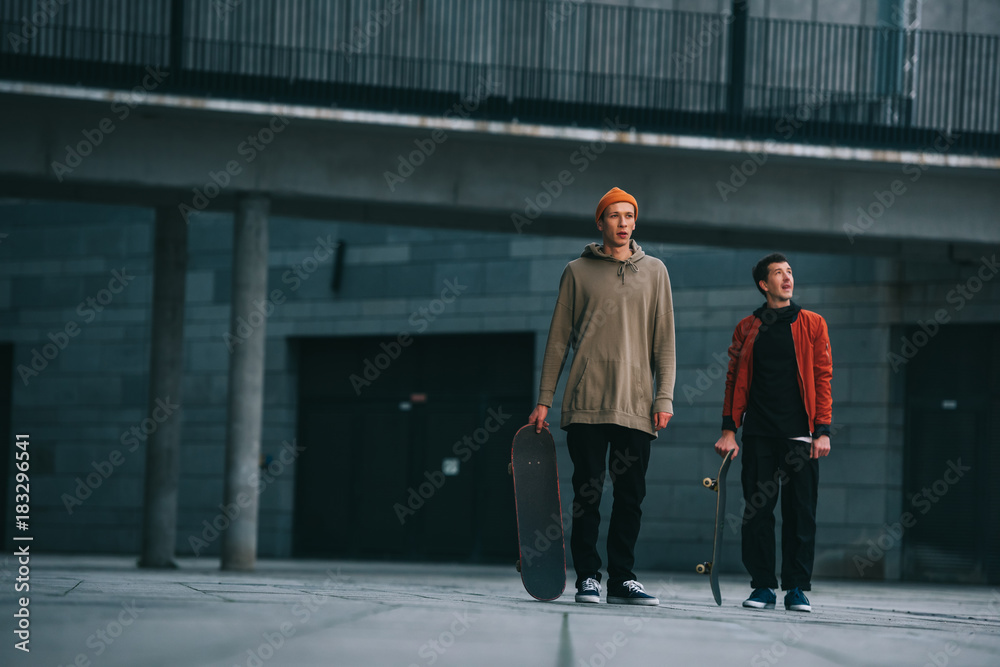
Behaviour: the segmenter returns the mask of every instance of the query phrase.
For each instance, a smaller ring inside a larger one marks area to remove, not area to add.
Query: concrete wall
[[[14,376],[14,429],[32,434],[33,530],[42,551],[135,553],[139,547],[144,447],[133,445],[128,432],[146,419],[151,283],[152,212],[148,209],[5,200],[0,207],[0,327],[0,341],[15,344],[14,365],[31,368],[34,349],[52,356],[36,375]],[[275,218],[271,226],[270,285],[286,298],[269,317],[263,453],[274,455],[295,436],[295,360],[289,356],[289,336],[390,334],[409,329],[408,316],[438,294],[445,278],[457,278],[469,288],[425,333],[535,331],[540,362],[559,274],[567,261],[577,256],[586,238],[549,238]],[[857,576],[850,559],[901,509],[902,416],[886,354],[898,347],[890,339],[890,326],[925,319],[945,304],[946,291],[979,267],[790,252],[797,279],[796,301],[823,314],[829,323],[835,363],[833,455],[822,463],[818,574]],[[649,244],[644,247],[667,263],[674,286],[679,374],[675,394],[676,417],[654,445],[638,567],[686,570],[709,555],[714,498],[699,483],[719,465],[711,447],[718,435],[723,384],[718,356],[725,354],[735,322],[762,301],[748,278],[750,266],[768,249],[726,250]],[[221,213],[192,218],[187,301],[179,554],[193,554],[191,536],[204,537],[204,523],[218,516],[222,492],[230,269],[232,218]],[[261,496],[261,556],[290,554],[294,470],[289,468],[267,485]],[[1000,321],[1000,284],[991,282],[953,318],[955,322]],[[332,262],[303,263],[320,244],[340,240],[348,242],[341,292],[330,292]],[[738,538],[730,531],[725,570],[740,572]],[[739,461],[730,476],[731,513],[739,512]],[[104,294],[116,271],[127,274],[128,285],[117,294]],[[880,564],[886,577],[898,576],[898,553],[892,553]],[[563,449],[560,462],[567,506],[571,465]],[[101,474],[116,449],[125,461]],[[107,302],[100,313],[86,303],[89,296]],[[72,321],[80,328],[68,339],[59,335]],[[51,333],[66,349],[47,348]],[[218,540],[210,540],[203,553],[217,553]],[[76,488],[89,474],[96,488]],[[296,265],[309,279],[293,279]]]

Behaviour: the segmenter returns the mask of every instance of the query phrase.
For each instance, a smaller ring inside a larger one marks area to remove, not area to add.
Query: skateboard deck
[[[705,487],[717,493],[717,502],[715,518],[715,530],[712,560],[698,564],[695,569],[699,573],[709,575],[711,589],[717,605],[722,605],[722,600],[718,578],[719,565],[721,556],[721,550],[725,521],[726,485],[726,478],[732,459],[732,450],[725,455],[716,479],[705,477],[702,482]]]
[[[556,599],[564,592],[566,581],[565,546],[555,444],[547,428],[536,434],[534,425],[529,424],[518,430],[512,442],[511,462],[508,468],[513,477],[519,549],[519,559],[517,567],[521,574],[522,582],[528,593],[537,599],[547,601]]]

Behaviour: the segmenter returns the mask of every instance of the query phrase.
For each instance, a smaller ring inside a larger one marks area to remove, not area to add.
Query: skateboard
[[[565,546],[555,444],[551,434],[546,428],[536,434],[534,425],[529,424],[519,429],[514,437],[508,471],[513,477],[516,516],[519,546],[519,559],[516,566],[521,575],[523,585],[528,593],[538,600],[549,601],[560,597],[565,589],[566,579]]]
[[[696,568],[697,573],[709,575],[711,588],[716,604],[721,605],[722,601],[718,577],[718,572],[724,528],[726,495],[726,478],[732,459],[732,450],[725,455],[719,470],[718,477],[714,479],[706,477],[702,482],[705,487],[717,493],[717,504],[715,518],[715,533],[712,560],[698,564]]]

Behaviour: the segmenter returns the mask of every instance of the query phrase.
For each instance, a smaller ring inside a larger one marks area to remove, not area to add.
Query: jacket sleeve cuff
[[[814,439],[821,436],[831,436],[831,430],[829,424],[824,424],[816,423],[814,431],[812,436]]]
[[[738,431],[738,429],[733,418],[728,415],[724,415],[722,422],[722,430],[729,430],[734,432],[734,433]]]
[[[553,402],[554,392],[550,390],[543,390],[540,391],[537,403],[545,406],[551,408]]]
[[[674,412],[672,403],[672,399],[664,399],[658,399],[654,401],[653,408],[653,413],[663,412],[671,414]]]

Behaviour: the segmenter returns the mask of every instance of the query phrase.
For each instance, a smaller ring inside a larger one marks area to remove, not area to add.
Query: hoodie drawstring
[[[633,262],[631,257],[622,262],[618,269],[618,274],[622,279],[622,284],[625,284],[625,265],[629,266],[633,272],[638,273],[638,268]]]

